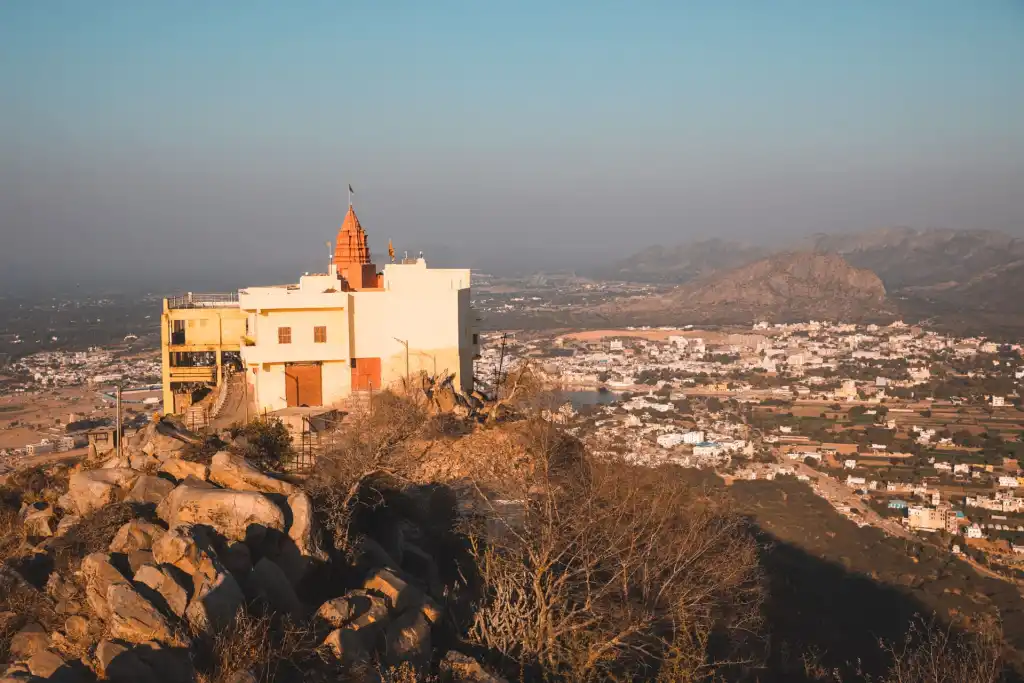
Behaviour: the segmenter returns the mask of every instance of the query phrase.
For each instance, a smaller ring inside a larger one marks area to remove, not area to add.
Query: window
[[[291,344],[291,327],[278,327],[278,344]]]
[[[478,333],[474,333],[473,335],[472,333],[472,343],[475,345],[479,344],[479,337]]]
[[[327,331],[326,326],[314,326],[314,343],[326,343],[327,339]]]

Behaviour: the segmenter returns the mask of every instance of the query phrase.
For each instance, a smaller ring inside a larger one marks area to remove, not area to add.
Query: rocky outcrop
[[[132,520],[121,527],[116,533],[110,545],[110,552],[129,554],[138,550],[151,550],[155,541],[165,533],[165,529],[155,524],[139,520]]]
[[[180,482],[190,476],[200,480],[205,481],[209,479],[210,469],[208,466],[200,463],[187,461],[176,458],[172,458],[163,462],[159,471],[166,474]]]
[[[250,491],[279,494],[286,496],[296,492],[297,488],[292,484],[272,477],[261,472],[242,457],[234,455],[227,451],[222,451],[215,454],[211,460],[209,480],[225,488],[240,491]]]
[[[83,516],[121,499],[125,491],[131,488],[141,473],[133,469],[117,467],[82,471],[74,474],[69,479],[68,492],[61,498],[61,506],[66,510]]]
[[[189,525],[207,525],[228,539],[258,541],[269,531],[285,532],[284,513],[268,497],[256,492],[197,488],[180,484],[157,508],[158,515],[172,528]]]

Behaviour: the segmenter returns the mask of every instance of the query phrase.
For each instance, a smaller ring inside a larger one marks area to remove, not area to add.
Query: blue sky
[[[728,237],[772,243],[806,234],[892,226],[982,228],[1024,233],[1024,1],[929,0],[646,2],[140,2],[27,1],[0,3],[0,230],[9,249],[0,249],[0,269],[13,273],[42,257],[87,280],[99,261],[107,273],[189,275],[219,269],[317,268],[341,219],[349,181],[357,188],[356,206],[378,252],[386,242],[486,267],[584,265],[656,243],[673,244],[704,237]]]

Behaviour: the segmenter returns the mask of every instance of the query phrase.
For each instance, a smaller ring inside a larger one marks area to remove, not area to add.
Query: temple
[[[337,236],[334,254],[332,262],[337,273],[348,291],[359,291],[371,289],[378,289],[382,287],[382,275],[377,272],[376,265],[372,263],[367,237],[351,203]]]
[[[351,204],[339,230],[327,273],[303,274],[295,284],[249,287],[225,295],[191,294],[165,299],[162,319],[164,410],[169,413],[191,413],[195,420],[216,421],[243,404],[247,414],[280,411],[296,407],[334,407],[359,392],[374,392],[417,377],[422,373],[451,380],[456,388],[466,393],[473,391],[473,361],[479,346],[470,299],[470,270],[429,268],[423,258],[386,264],[380,272],[372,261],[367,236]]]

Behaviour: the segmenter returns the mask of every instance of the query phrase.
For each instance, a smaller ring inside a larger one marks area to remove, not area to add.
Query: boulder
[[[279,552],[278,563],[296,587],[307,575],[311,568],[317,564],[329,561],[329,556],[321,547],[311,499],[305,492],[298,491],[287,497],[287,504],[291,514],[291,523],[288,529],[288,538]]]
[[[90,623],[85,617],[78,615],[72,615],[65,620],[64,625],[64,632],[69,640],[74,643],[80,644],[89,642],[91,638],[91,627]]]
[[[159,471],[165,473],[170,476],[179,481],[184,480],[186,477],[191,476],[203,481],[209,479],[209,467],[203,464],[184,460],[176,458],[172,458],[164,461]]]
[[[473,658],[455,651],[449,651],[440,664],[439,670],[441,683],[508,683],[506,679],[497,676],[489,672]]]
[[[246,584],[250,598],[264,601],[272,611],[298,618],[303,615],[305,609],[295,592],[289,579],[278,565],[265,557],[257,562],[249,576]]]
[[[125,498],[126,502],[145,504],[159,505],[175,487],[173,483],[165,479],[150,475],[141,475]]]
[[[359,632],[350,628],[344,627],[332,631],[323,642],[324,647],[347,667],[355,665],[369,661],[372,647]]]
[[[127,554],[140,550],[151,550],[155,541],[167,531],[155,524],[141,520],[133,520],[123,525],[116,533],[109,547],[110,552]]]
[[[171,565],[188,576],[193,577],[199,576],[201,580],[211,580],[224,570],[209,542],[199,530],[187,527],[169,530],[155,542],[153,548],[153,555],[157,565]]]
[[[117,501],[123,491],[130,488],[134,484],[140,473],[128,468],[112,468],[81,471],[70,476],[68,493],[61,497],[61,505],[68,511],[83,515]]]
[[[298,489],[292,484],[272,477],[262,472],[249,463],[245,458],[233,454],[228,451],[220,451],[213,456],[210,468],[210,480],[224,487],[238,491],[251,491],[289,495]]]
[[[155,457],[140,453],[129,456],[127,466],[140,471],[152,471],[159,467],[160,463],[159,459]]]
[[[53,679],[60,672],[67,675],[61,675],[60,679],[64,681],[68,681],[72,680],[71,668],[66,666],[65,660],[51,650],[43,650],[36,654],[27,661],[27,666],[32,675],[48,680]],[[73,679],[80,680],[80,676]]]
[[[81,564],[80,573],[85,590],[87,602],[97,616],[106,621],[111,615],[108,603],[108,593],[110,588],[117,585],[130,585],[128,581],[112,563],[109,555],[105,553],[94,553],[85,557]]]
[[[97,645],[93,658],[95,671],[102,679],[117,683],[160,683],[159,679],[150,667],[143,663],[141,659],[125,645],[108,640],[104,640]]]
[[[189,623],[196,631],[211,634],[218,633],[232,624],[239,609],[244,606],[245,599],[241,589],[232,575],[225,571],[217,574],[212,580],[202,580],[197,583],[195,594],[186,609],[185,616]]]
[[[20,514],[26,537],[47,538],[54,535],[57,526],[57,522],[54,510],[48,503],[42,502],[24,505]]]
[[[155,558],[151,550],[137,550],[128,553],[128,561],[131,572],[133,576],[143,566],[147,564],[155,564]]]
[[[388,569],[379,569],[365,581],[364,587],[367,591],[371,591],[379,593],[388,599],[392,610],[399,612],[404,612],[411,607],[417,607],[423,602],[424,594],[417,588],[412,586]]]
[[[149,564],[143,566],[135,573],[134,581],[140,593],[155,604],[165,607],[168,612],[180,618],[184,617],[189,599],[188,592],[168,569]]]
[[[193,439],[186,438],[185,432],[170,424],[161,422],[157,425],[141,448],[142,453],[155,457],[162,461],[173,457],[177,457]]]
[[[108,589],[107,600],[110,613],[109,625],[111,635],[115,638],[134,643],[153,641],[168,643],[177,643],[178,639],[166,618],[160,613],[156,607],[141,595],[129,584],[114,584]]]
[[[24,661],[45,650],[50,646],[50,637],[44,628],[35,621],[27,624],[13,636],[10,642],[9,651],[11,659],[15,661],[19,660]]]
[[[429,663],[432,651],[431,638],[431,624],[420,611],[412,610],[399,616],[387,626],[384,638],[384,658],[387,663],[394,666],[404,662],[409,662],[417,667],[422,667]]]
[[[248,491],[212,490],[201,489],[180,484],[158,507],[157,514],[173,528],[185,525],[200,524],[209,526],[228,539],[260,542],[268,530],[285,531],[284,514],[270,499],[260,493]]]

